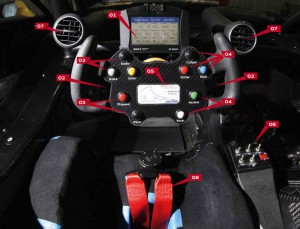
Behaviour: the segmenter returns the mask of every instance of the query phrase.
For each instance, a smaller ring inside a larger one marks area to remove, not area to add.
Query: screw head
[[[15,141],[15,138],[13,137],[8,137],[6,140],[6,144],[8,145],[12,145]]]

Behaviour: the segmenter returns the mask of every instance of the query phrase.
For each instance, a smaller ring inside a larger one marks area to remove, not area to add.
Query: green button
[[[190,98],[194,100],[197,100],[198,98],[198,92],[193,91],[191,92],[190,93]]]

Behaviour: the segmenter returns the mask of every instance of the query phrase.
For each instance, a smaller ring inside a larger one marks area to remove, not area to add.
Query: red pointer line
[[[67,81],[69,82],[81,84],[91,86],[102,88],[106,88],[107,87],[95,84],[82,81],[73,79],[72,78],[68,78]]]
[[[197,181],[202,181],[203,177],[202,174],[190,174],[187,178],[173,185],[173,187],[176,186],[190,182]],[[192,175],[197,175],[198,179],[197,177],[197,180],[196,180],[192,178],[194,176]]]
[[[173,187],[176,186],[187,183],[192,180],[189,178],[187,178],[173,185]]]
[[[47,29],[45,30],[52,31],[58,33],[58,32],[62,32],[62,31],[55,29],[49,26],[45,28]]]
[[[104,59],[102,60],[91,60],[88,62],[86,63],[89,65],[99,68],[103,70],[107,70],[98,64],[95,63],[98,63],[110,61],[113,59]]]
[[[158,72],[157,70],[156,75],[160,81],[161,81],[164,86],[165,84],[165,83],[159,71]]]
[[[126,112],[112,108],[104,106],[99,105],[96,103],[110,102],[110,100],[104,100],[102,101],[92,102],[86,105],[89,106],[94,107],[106,110],[112,111],[118,113],[122,113],[127,114]]]
[[[269,128],[266,124],[257,138],[256,138],[255,142],[257,142]]]
[[[215,108],[221,107],[225,104],[222,102],[211,99],[205,98],[201,98],[209,101],[215,102],[215,104],[202,108],[199,109],[191,112],[189,114],[195,113],[208,110]]]
[[[213,62],[210,67],[211,68],[217,64],[224,59],[224,56],[220,54],[211,53],[199,52],[202,54],[213,56],[215,57],[212,58],[207,60],[196,64],[195,67],[208,63]]]
[[[122,16],[123,15],[119,15],[118,19],[122,22],[120,23],[123,23],[124,26],[137,38],[137,36],[136,35],[127,23]]]
[[[248,38],[249,39],[250,39],[260,36],[270,33],[272,32],[268,29],[267,29],[263,31]]]
[[[223,83],[219,84],[216,86],[220,86],[229,84],[237,82],[239,82],[247,80],[248,79],[244,76],[239,78]]]

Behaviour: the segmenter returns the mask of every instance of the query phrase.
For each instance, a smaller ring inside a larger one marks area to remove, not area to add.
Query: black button
[[[131,53],[125,50],[123,52],[122,50],[119,54],[119,57],[122,62],[128,62],[132,61],[133,57]]]
[[[199,58],[199,54],[194,50],[192,49],[188,49],[185,53],[185,57],[189,60],[197,60]]]
[[[131,115],[133,119],[134,120],[141,121],[145,120],[143,119],[145,118],[143,113],[139,111],[135,110],[134,110]]]

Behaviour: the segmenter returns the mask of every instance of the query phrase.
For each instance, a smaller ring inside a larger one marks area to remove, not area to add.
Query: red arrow
[[[282,29],[283,28],[279,25],[268,25],[266,30],[264,30],[261,32],[250,37],[248,38],[250,39],[260,36],[271,33],[280,33]]]
[[[216,85],[219,86],[225,85],[237,82],[239,82],[247,80],[247,79],[244,75],[243,77],[237,78],[233,80],[223,83]]]
[[[101,69],[103,70],[107,70],[98,64],[97,63],[105,62],[113,60],[111,59],[103,59],[101,60],[91,60],[87,62],[87,64]]]
[[[258,73],[256,72],[246,72],[245,71],[244,76],[241,77],[227,82],[216,85],[219,86],[230,84],[232,83],[239,82],[247,80],[258,80]]]
[[[258,136],[255,141],[256,142],[260,139],[269,128],[267,125],[265,125],[262,130],[260,134]]]
[[[224,106],[231,106],[235,105],[235,99],[231,98],[223,98],[221,99],[223,100],[219,101],[209,98],[200,98],[208,101],[214,102],[215,104],[205,107],[198,109],[194,111],[190,112],[190,114],[193,113],[195,113],[208,110]]]
[[[62,33],[63,31],[58,30],[51,27],[47,27],[46,30],[58,33]]]
[[[162,76],[159,71],[159,68],[155,67],[149,67],[145,68],[145,74],[148,75],[156,75],[158,79],[162,82],[163,85],[165,85],[165,83]]]
[[[278,129],[280,125],[280,122],[278,121],[267,121],[266,120],[265,125],[262,130],[261,132],[256,139],[255,142],[257,142],[269,128],[276,129]]]
[[[122,16],[120,11],[108,11],[107,14],[107,18],[110,19],[118,19],[132,34],[137,38],[136,34],[133,31],[127,23]]]
[[[120,13],[118,20],[119,19],[124,26],[137,38],[137,36],[136,35],[127,23],[124,19]]]
[[[159,71],[158,72],[157,70],[156,75],[160,81],[161,81],[164,86],[165,84],[165,83]]]
[[[268,29],[265,30],[250,37],[248,38],[250,39],[260,36],[271,33],[272,32]]]
[[[57,74],[56,77],[56,81],[59,82],[71,82],[85,85],[97,87],[102,88],[107,88],[104,86],[95,84],[87,82],[74,79],[71,78],[70,74]]]
[[[215,104],[205,107],[198,109],[194,111],[190,112],[190,114],[199,112],[204,111],[215,108],[220,107],[224,105],[222,102],[211,99],[206,98],[202,98],[202,99],[206,99],[204,100],[215,102]]]
[[[210,53],[200,52],[202,54],[213,56],[213,58],[207,60],[196,64],[195,67],[197,67],[201,65],[203,65],[207,63],[213,62],[210,67],[211,68],[217,64],[225,58],[223,55],[214,53]]]
[[[198,182],[202,181],[203,177],[203,175],[201,174],[190,174],[187,176],[189,177],[173,185],[174,186],[176,186],[184,184],[190,182]]]
[[[100,88],[107,88],[104,86],[95,84],[86,82],[84,81],[77,80],[70,78],[66,81],[76,83],[84,85],[92,86]]]
[[[107,62],[112,60],[114,59],[107,59],[95,60],[91,60],[90,57],[77,57],[77,64],[87,64],[104,70],[107,70],[98,64],[96,63]]]
[[[62,32],[62,31],[55,29],[51,27],[50,27],[48,22],[36,22],[35,25],[35,29],[38,30],[46,30],[56,32]]]
[[[102,109],[115,112],[117,113],[121,113],[128,114],[124,111],[123,111],[109,107],[104,106],[96,104],[98,103],[102,103],[109,102],[112,100],[103,100],[101,101],[91,102],[86,105],[89,106]]]

